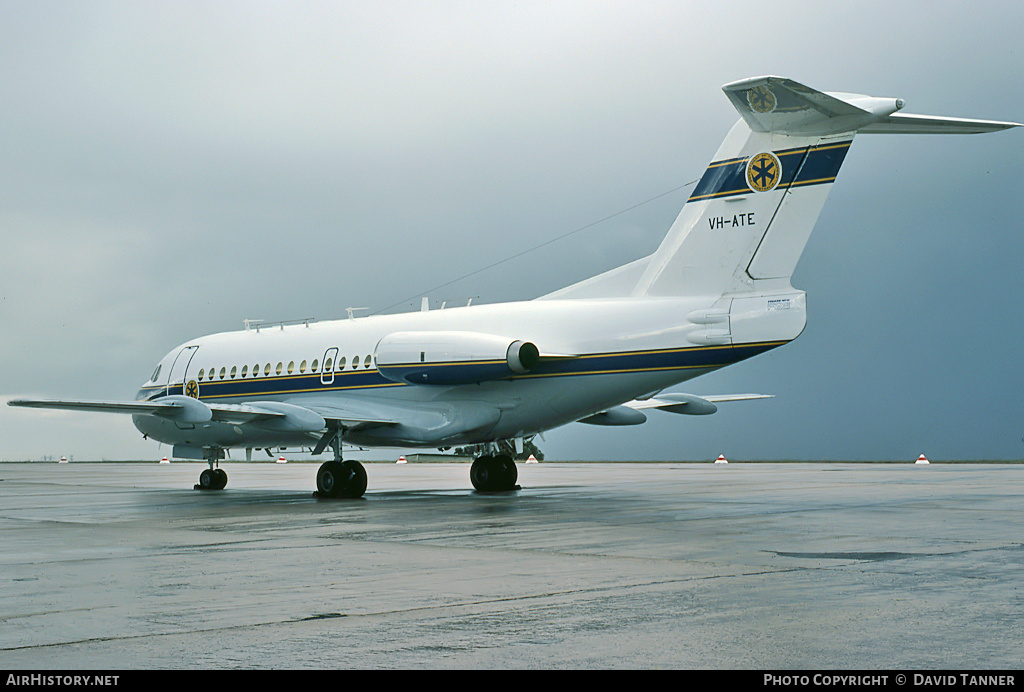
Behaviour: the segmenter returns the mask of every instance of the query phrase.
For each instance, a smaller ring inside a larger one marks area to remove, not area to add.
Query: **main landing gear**
[[[326,461],[318,470],[316,482],[317,486],[316,496],[320,497],[337,498],[358,498],[364,494],[367,486],[367,475],[365,469],[359,462],[352,460],[343,461],[339,460]]]
[[[484,455],[475,459],[470,470],[470,480],[477,491],[506,491],[520,489],[516,483],[518,476],[516,464],[510,455],[502,453]]]
[[[200,474],[199,483],[194,486],[195,489],[202,490],[221,490],[225,488],[228,481],[228,477],[225,471],[217,466],[219,460],[224,458],[225,454],[224,449],[214,448],[204,449],[204,457],[210,467]]]
[[[367,475],[365,469],[359,462],[352,460],[343,461],[341,452],[342,448],[342,430],[329,431],[313,451],[314,455],[322,452],[328,444],[333,445],[334,459],[321,465],[318,471],[316,480],[317,488],[314,496],[330,498],[359,498],[364,494],[367,486]]]
[[[207,469],[200,474],[199,482],[194,488],[204,490],[219,490],[223,489],[227,486],[228,477],[225,471],[219,468]]]

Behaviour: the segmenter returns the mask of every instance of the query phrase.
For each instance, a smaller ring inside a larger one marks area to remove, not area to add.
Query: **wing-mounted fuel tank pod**
[[[540,363],[539,351],[533,343],[497,335],[473,332],[436,331],[432,332],[398,332],[387,335],[378,342],[375,354],[376,367],[382,376],[396,382],[424,385],[447,385],[470,384],[499,379],[530,372]]]

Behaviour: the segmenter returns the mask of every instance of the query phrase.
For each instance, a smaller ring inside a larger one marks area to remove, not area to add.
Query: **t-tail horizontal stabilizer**
[[[1018,126],[1018,123],[896,113],[904,107],[903,99],[873,97],[857,94],[820,92],[789,79],[769,76],[742,80],[725,85],[722,89],[752,131],[804,136],[823,136],[854,132],[906,134],[970,134],[991,132]]]

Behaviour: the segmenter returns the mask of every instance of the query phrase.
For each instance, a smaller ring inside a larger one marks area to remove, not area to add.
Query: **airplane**
[[[319,455],[331,448],[334,456],[319,467],[315,483],[319,497],[359,498],[367,491],[367,472],[357,461],[343,459],[343,445],[426,448],[474,445],[483,450],[470,465],[470,481],[476,490],[502,492],[519,488],[513,453],[517,442],[565,424],[634,425],[645,422],[649,408],[689,415],[711,415],[721,402],[762,397],[756,394],[709,397],[664,392],[670,387],[786,344],[801,334],[806,324],[806,294],[790,285],[794,269],[856,134],[971,134],[1017,127],[1019,123],[903,114],[904,100],[818,91],[787,78],[767,76],[727,83],[722,90],[740,115],[653,254],[530,301],[364,316],[332,321],[246,322],[244,330],[203,336],[182,343],[162,358],[133,401],[13,400],[10,406],[126,413],[144,436],[173,446],[173,457],[207,461],[196,488],[224,489],[228,475],[219,467],[227,449],[299,446]]]

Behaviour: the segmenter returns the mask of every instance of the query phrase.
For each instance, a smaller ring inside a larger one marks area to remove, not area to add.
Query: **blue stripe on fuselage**
[[[786,340],[751,344],[710,346],[615,353],[588,354],[570,358],[560,358],[542,362],[529,373],[502,379],[523,379],[584,376],[722,367],[748,358],[786,343]],[[232,399],[253,399],[297,394],[412,386],[388,380],[375,370],[334,373],[333,382],[328,384],[321,382],[321,373],[207,381],[199,382],[199,398],[203,400]],[[157,399],[168,394],[183,394],[184,384],[178,383],[174,385],[153,385],[141,388],[136,398],[143,400]],[[438,372],[448,368],[454,374],[466,364],[446,363],[432,365]]]

